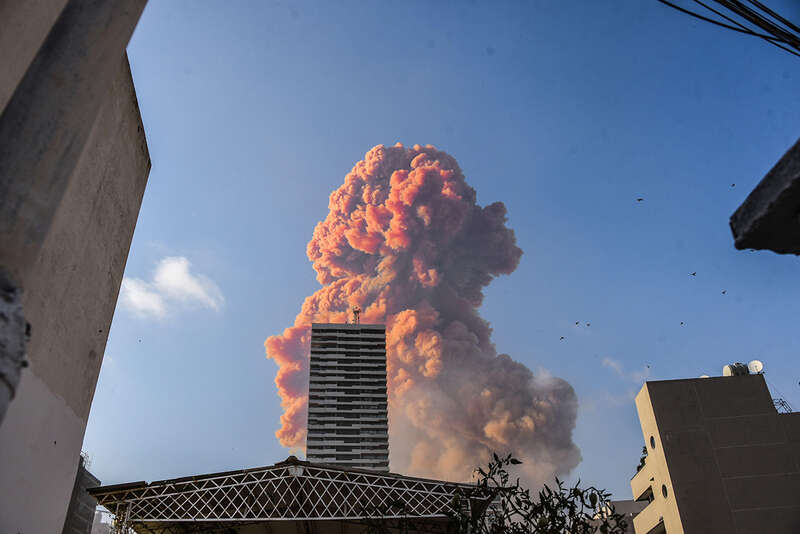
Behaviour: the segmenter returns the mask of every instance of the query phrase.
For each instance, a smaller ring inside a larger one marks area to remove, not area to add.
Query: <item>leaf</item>
[[[509,460],[512,465],[519,465],[523,463],[523,462],[515,458],[512,458]]]

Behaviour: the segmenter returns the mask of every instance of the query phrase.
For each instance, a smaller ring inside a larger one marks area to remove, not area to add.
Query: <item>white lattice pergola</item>
[[[174,479],[149,483],[141,482],[93,488],[89,492],[127,528],[139,533],[218,532],[250,532],[310,534],[333,532],[340,534],[363,531],[365,523],[379,517],[383,520],[413,520],[423,526],[433,528],[443,525],[455,491],[459,488],[468,492],[472,486],[392,474],[342,468],[324,464],[313,464],[290,457],[285,461],[266,467]]]

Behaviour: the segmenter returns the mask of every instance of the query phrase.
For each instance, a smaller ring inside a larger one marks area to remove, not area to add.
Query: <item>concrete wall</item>
[[[68,0],[11,94],[0,116],[0,265],[24,290],[28,289],[27,280],[53,223],[55,214],[84,149],[101,107],[105,101],[146,0]],[[9,33],[8,41],[27,40],[23,33],[27,25],[11,26],[9,20],[0,20],[0,33]],[[3,49],[0,58],[5,58],[12,53]],[[29,17],[39,18],[39,13],[27,13]],[[42,17],[50,20],[50,8]],[[15,385],[6,380],[13,390]]]
[[[687,533],[792,534],[800,530],[800,414],[777,414],[762,374],[742,376],[650,382],[646,383],[636,400],[648,453],[645,467],[631,482],[635,494],[649,480],[656,500],[636,518],[637,524],[653,513],[663,514],[666,531]],[[666,499],[661,492],[662,484],[668,489]]]
[[[124,269],[151,163],[127,58],[118,59],[115,76],[89,134],[33,268],[27,273],[23,307],[33,333],[28,349],[29,368],[25,369],[15,397],[0,428],[0,531],[27,534],[59,532],[63,526],[77,468],[85,428]]]
[[[4,109],[22,78],[66,4],[68,0],[0,0],[0,19],[2,26],[0,33],[0,82],[0,110]]]
[[[611,504],[613,506],[615,513],[622,515],[626,523],[626,527],[624,530],[624,534],[635,534],[634,522],[634,518],[646,507],[647,503],[631,500],[623,500],[619,501],[612,501]],[[601,520],[596,517],[591,524],[598,528]],[[601,513],[605,518],[606,509],[601,509]],[[600,534],[600,530],[596,530],[594,534]]]
[[[671,478],[664,449],[662,433],[657,422],[650,396],[650,383],[646,383],[635,399],[637,409],[648,454],[643,468],[637,472],[631,481],[633,498],[637,500],[651,500],[650,504],[633,519],[636,534],[652,532],[660,523],[670,534],[684,534],[675,496],[675,486]],[[666,497],[661,490],[663,485],[666,489]]]

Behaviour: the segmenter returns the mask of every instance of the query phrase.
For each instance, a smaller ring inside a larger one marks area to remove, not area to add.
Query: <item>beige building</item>
[[[647,449],[646,461],[631,481],[634,500],[650,502],[633,520],[636,534],[715,534],[793,534],[800,533],[800,413],[777,413],[762,374],[751,375],[647,382],[637,395],[635,400]]]

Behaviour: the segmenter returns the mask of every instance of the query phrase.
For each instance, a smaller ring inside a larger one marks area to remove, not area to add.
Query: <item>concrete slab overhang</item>
[[[648,495],[652,495],[652,487],[653,477],[646,463],[636,474],[635,474],[630,483],[634,500],[637,501],[646,500]]]
[[[635,474],[630,483],[635,502],[636,501],[649,501],[646,507],[634,517],[633,521],[636,533],[643,532],[647,533],[654,532],[663,525],[663,514],[662,507],[657,503],[653,501],[653,484],[654,478],[651,470],[645,460],[645,465]]]
[[[800,254],[800,140],[798,140],[771,169],[730,218],[730,225],[737,249],[751,249],[768,250],[783,254]]]

